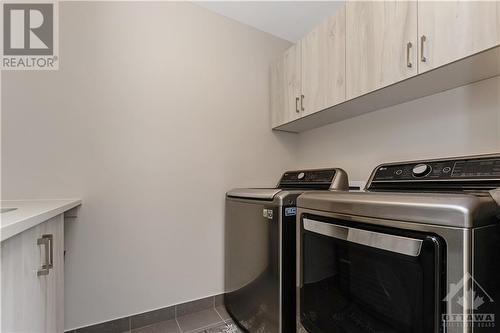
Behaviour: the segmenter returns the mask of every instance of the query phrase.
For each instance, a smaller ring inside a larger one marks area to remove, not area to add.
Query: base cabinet
[[[8,239],[1,243],[1,331],[10,333],[23,332],[40,332],[55,333],[64,332],[64,218],[62,214]]]

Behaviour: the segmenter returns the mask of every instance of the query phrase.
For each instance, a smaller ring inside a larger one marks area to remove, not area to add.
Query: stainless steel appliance
[[[478,156],[385,164],[377,167],[372,173],[365,192],[306,192],[298,198],[297,253],[298,292],[297,297],[297,321],[299,331],[331,333],[427,333],[438,332],[459,333],[498,332],[500,324],[500,271],[497,260],[500,255],[499,207],[489,194],[489,190],[500,187],[500,155],[484,155]]]
[[[228,192],[226,196],[225,255],[225,304],[228,311],[241,328],[250,332],[281,333],[291,333],[295,331],[295,243],[296,199],[304,190],[320,190],[324,192],[348,189],[347,173],[340,169],[322,169],[320,170],[306,170],[285,172],[276,188],[266,189],[236,189]]]

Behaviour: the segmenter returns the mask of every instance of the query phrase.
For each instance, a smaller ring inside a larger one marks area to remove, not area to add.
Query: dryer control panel
[[[384,164],[376,168],[373,172],[367,189],[392,189],[417,187],[421,189],[445,188],[451,188],[476,187],[481,189],[486,187],[493,188],[499,184],[500,178],[500,155],[482,155],[484,156],[455,158],[449,159],[420,161]]]

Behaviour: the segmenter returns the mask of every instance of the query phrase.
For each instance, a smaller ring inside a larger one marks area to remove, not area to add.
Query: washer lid
[[[237,188],[239,189],[234,189],[228,192],[227,193],[227,197],[243,198],[248,199],[266,200],[271,201],[273,200],[275,195],[282,191],[280,189],[252,188]]]

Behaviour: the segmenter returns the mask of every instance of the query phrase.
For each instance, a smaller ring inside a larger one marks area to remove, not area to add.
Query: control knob
[[[305,175],[305,173],[304,172],[300,172],[297,177],[300,181],[301,180],[304,179]]]
[[[431,171],[431,166],[430,166],[427,164],[418,164],[414,166],[412,171],[414,177],[424,177],[428,175]]]

